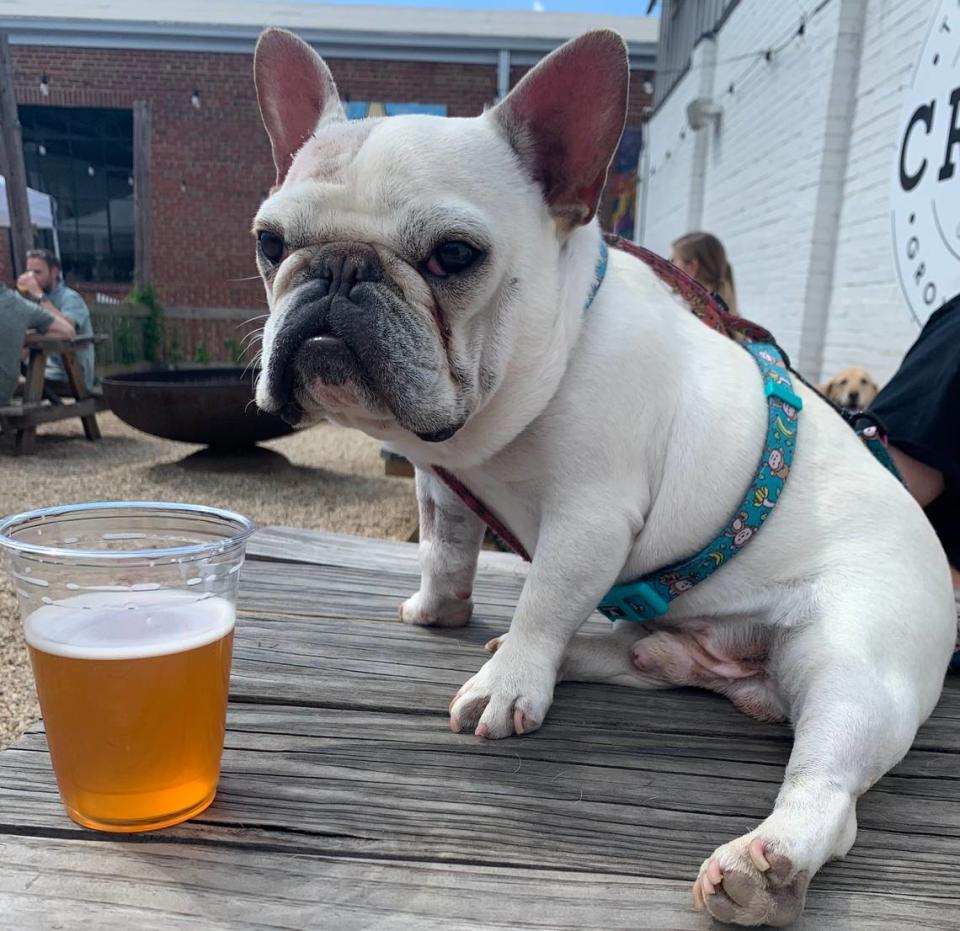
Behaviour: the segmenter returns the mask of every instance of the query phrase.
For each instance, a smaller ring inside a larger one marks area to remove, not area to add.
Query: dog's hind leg
[[[775,670],[786,670],[782,686],[787,690],[795,732],[795,742],[774,810],[755,830],[718,848],[703,864],[693,888],[694,903],[721,921],[747,925],[785,925],[800,916],[810,880],[829,858],[845,855],[856,839],[856,803],[860,796],[907,753],[918,727],[932,709],[938,690],[930,681],[932,668],[923,682],[921,650],[888,650],[886,660],[875,652],[846,645],[842,636],[832,636],[828,647],[823,643],[828,628],[815,626],[795,633],[781,644],[773,660]],[[833,633],[843,624],[835,618]]]

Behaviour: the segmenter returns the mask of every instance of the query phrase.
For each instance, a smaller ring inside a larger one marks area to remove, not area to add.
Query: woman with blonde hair
[[[710,233],[698,231],[686,234],[672,243],[671,262],[703,285],[720,298],[732,314],[738,314],[733,272],[722,243]]]

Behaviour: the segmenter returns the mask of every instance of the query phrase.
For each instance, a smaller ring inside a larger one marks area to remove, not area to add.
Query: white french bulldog
[[[739,558],[672,603],[668,614],[647,626],[620,620],[605,637],[576,634],[608,589],[699,550],[736,511],[754,474],[767,429],[767,406],[756,364],[741,347],[699,322],[645,264],[616,249],[593,305],[586,311],[602,239],[594,214],[624,122],[629,70],[624,42],[613,32],[598,30],[566,44],[534,68],[498,106],[471,120],[414,116],[347,122],[327,65],[304,43],[287,31],[269,30],[260,38],[255,63],[257,90],[277,169],[276,187],[256,216],[257,257],[272,312],[265,328],[258,404],[293,419],[327,417],[388,442],[416,465],[421,527],[422,588],[400,608],[408,623],[456,626],[467,623],[483,524],[428,468],[444,466],[502,517],[534,558],[508,634],[487,645],[496,652],[450,703],[450,727],[493,739],[534,731],[545,718],[558,678],[622,683],[648,688],[691,684],[720,692],[753,717],[793,721],[796,741],[774,811],[754,831],[720,847],[704,862],[693,888],[695,903],[724,922],[786,924],[800,913],[809,881],[828,858],[845,855],[855,840],[857,798],[902,757],[937,701],[957,628],[947,560],[921,509],[827,405],[803,386],[797,455],[781,500],[760,534]]]

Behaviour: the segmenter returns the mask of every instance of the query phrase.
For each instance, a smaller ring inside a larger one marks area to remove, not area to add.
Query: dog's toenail
[[[767,872],[770,868],[770,864],[765,855],[763,840],[756,838],[748,844],[748,851],[753,865],[761,872]]]

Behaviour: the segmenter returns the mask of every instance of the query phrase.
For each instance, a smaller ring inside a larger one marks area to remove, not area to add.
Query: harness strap
[[[466,487],[463,483],[447,470],[439,466],[433,466],[432,471],[448,488],[500,538],[507,547],[527,562],[532,562],[531,557],[523,545],[502,521],[474,495]]]
[[[607,243],[643,261],[673,290],[681,296],[701,322],[737,341],[751,354],[760,369],[768,402],[768,429],[763,451],[752,483],[735,517],[707,546],[686,559],[609,590],[597,609],[613,621],[623,619],[641,622],[666,613],[672,600],[708,577],[737,554],[754,539],[778,501],[792,465],[802,401],[794,392],[790,373],[811,387],[790,365],[789,360],[768,329],[729,312],[705,287],[659,255],[613,235],[606,235],[585,307],[589,309],[602,283],[608,263]],[[512,550],[529,563],[532,558],[520,541],[498,517],[457,478],[441,466],[433,466],[433,473]],[[903,480],[889,454],[884,428],[875,416],[866,412],[845,418],[874,456],[898,479]]]
[[[754,538],[779,498],[792,463],[797,433],[797,415],[803,403],[793,390],[788,360],[767,329],[728,312],[704,286],[658,255],[615,236],[605,236],[586,307],[591,305],[603,280],[608,262],[607,243],[643,261],[671,288],[681,295],[697,318],[715,330],[742,343],[760,368],[768,401],[768,435],[754,480],[736,516],[707,547],[685,560],[613,589],[604,597],[598,609],[609,618],[642,622],[666,612],[670,602],[725,564]],[[502,521],[455,476],[441,466],[433,466],[433,473],[513,551],[529,562],[532,558],[523,545]]]
[[[669,261],[649,250],[613,234],[605,234],[606,244],[631,255],[650,267],[665,284],[681,296],[695,316],[712,329],[738,340],[746,339],[761,343],[776,344],[774,336],[765,328],[733,313],[723,306],[706,287]]]
[[[688,558],[650,573],[632,582],[614,586],[603,599],[597,609],[611,620],[645,621],[666,613],[671,601],[707,578],[732,559],[753,540],[776,505],[792,465],[798,429],[798,415],[803,402],[794,392],[785,361],[774,344],[746,343],[742,347],[751,354],[760,369],[768,402],[768,426],[766,440],[754,478],[739,509],[724,529],[706,546]]]
[[[907,486],[888,449],[888,439],[885,428],[879,418],[870,411],[859,411],[851,414],[840,410],[841,415],[877,460],[881,464],[903,484]]]

